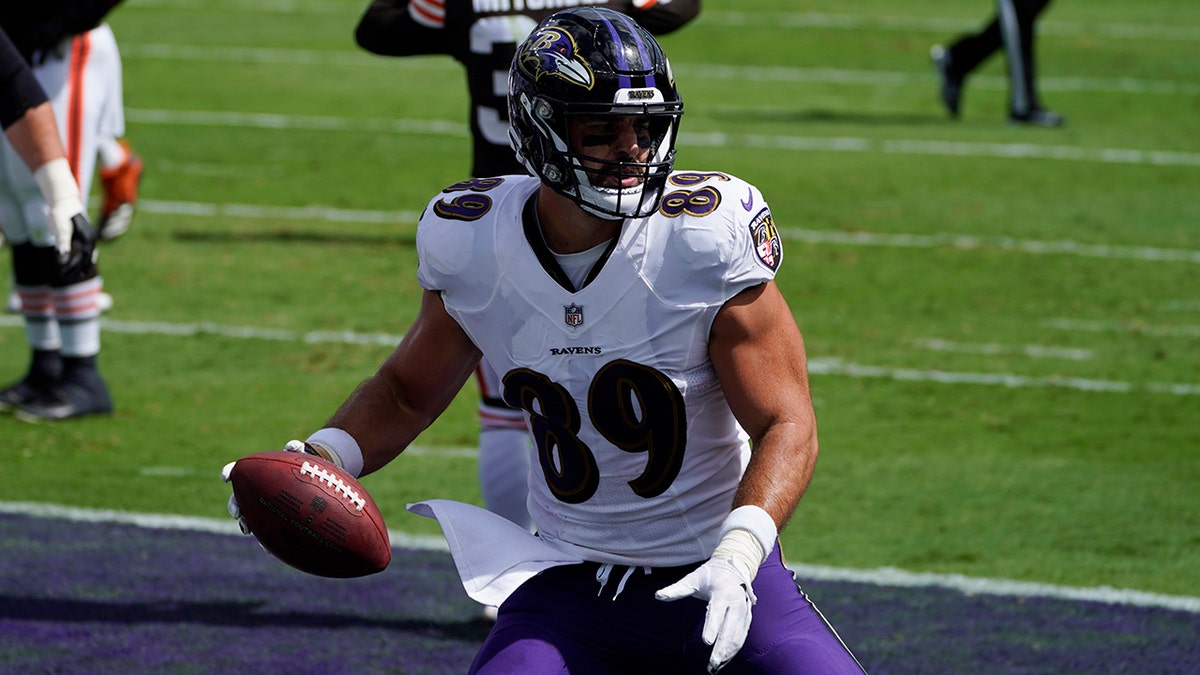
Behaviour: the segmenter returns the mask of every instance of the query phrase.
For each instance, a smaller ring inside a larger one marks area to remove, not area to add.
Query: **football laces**
[[[323,468],[305,461],[300,470],[300,476],[308,475],[315,478],[318,482],[326,484],[348,501],[360,513],[366,506],[366,499],[334,474]]]

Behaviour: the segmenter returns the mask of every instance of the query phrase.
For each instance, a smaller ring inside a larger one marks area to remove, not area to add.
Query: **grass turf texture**
[[[1200,595],[1200,348],[1200,198],[1200,32],[1200,6],[1182,1],[1056,3],[1043,18],[1039,54],[1045,102],[1068,116],[1069,127],[1054,131],[1013,127],[1004,121],[1004,61],[994,58],[966,88],[963,120],[948,122],[937,101],[927,47],[983,23],[991,3],[763,1],[707,4],[699,22],[665,39],[687,106],[677,167],[734,172],[762,188],[788,241],[779,281],[806,336],[813,373],[823,452],[813,484],[782,541],[790,560],[827,565],[903,569]],[[448,58],[382,59],[357,52],[351,34],[364,3],[335,0],[296,3],[287,13],[247,0],[222,0],[196,5],[158,0],[129,0],[110,17],[124,56],[129,136],[147,162],[142,208],[129,235],[101,249],[102,272],[117,304],[108,321],[401,335],[416,311],[415,216],[439,188],[464,177],[469,162],[463,74]],[[119,409],[113,417],[42,426],[0,418],[10,479],[5,500],[222,517],[228,490],[216,476],[223,463],[314,430],[387,353],[387,346],[234,337],[209,331],[187,336],[108,330],[101,362]],[[405,502],[439,496],[480,503],[473,459],[451,451],[410,456],[364,481],[396,530],[436,533],[435,523],[403,513]],[[419,443],[432,448],[472,447],[476,436],[473,383]],[[357,212],[348,220],[243,215],[229,204],[272,208],[313,206]],[[19,326],[0,328],[0,357],[6,380],[22,374],[28,352]],[[1029,377],[1021,386],[942,382],[903,375],[935,371]],[[1015,158],[995,155],[1011,148],[1080,155],[1081,159]],[[1028,345],[1087,353],[1084,359],[1029,357]],[[1129,392],[1072,388],[1072,379],[1130,384]],[[1191,258],[1156,260],[1138,257],[1140,248],[1191,252]],[[1012,242],[1071,242],[1068,252],[1029,250]],[[933,245],[897,245],[889,234],[942,237]],[[870,236],[868,243],[814,239],[812,232]],[[1113,161],[1106,149],[1171,154]],[[848,375],[837,363],[877,367],[872,376]],[[1148,390],[1152,383],[1183,383],[1184,394]],[[930,339],[958,346],[955,351],[926,349]],[[219,209],[217,217],[192,213],[197,205]],[[1115,247],[1105,256],[1079,247]]]

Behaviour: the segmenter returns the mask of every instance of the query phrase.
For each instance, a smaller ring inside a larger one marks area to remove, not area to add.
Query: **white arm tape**
[[[306,442],[315,445],[322,445],[338,455],[341,460],[343,469],[352,476],[359,477],[363,469],[364,462],[362,453],[357,441],[344,430],[330,427],[326,427],[315,432],[307,438]]]
[[[721,543],[718,544],[718,550],[732,532],[740,530],[750,535],[761,548],[756,565],[761,563],[774,548],[778,532],[773,518],[762,508],[754,505],[746,505],[734,509],[725,520],[720,531]]]

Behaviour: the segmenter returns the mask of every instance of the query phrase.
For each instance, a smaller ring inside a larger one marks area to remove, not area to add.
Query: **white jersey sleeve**
[[[509,176],[502,178],[475,178],[449,186],[430,201],[420,219],[417,235],[418,267],[418,280],[423,289],[440,291],[448,304],[471,307],[483,305],[496,287],[493,281],[497,276],[503,256],[502,247],[521,234],[522,208],[539,183],[536,178],[524,176]]]
[[[440,291],[446,308],[501,375],[504,400],[526,412],[533,439],[529,506],[541,539],[581,559],[634,565],[667,566],[702,561],[710,555],[750,455],[748,439],[729,409],[707,350],[712,321],[726,302],[743,290],[773,279],[782,257],[779,237],[759,190],[725,173],[677,172],[670,177],[660,210],[646,218],[627,220],[582,289],[565,281],[529,213],[530,197],[539,185],[536,178],[510,176],[466,182],[449,188],[429,203],[418,229],[419,280],[423,288]]]

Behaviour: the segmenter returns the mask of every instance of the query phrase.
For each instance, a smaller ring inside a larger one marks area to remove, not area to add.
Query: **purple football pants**
[[[681,673],[705,674],[711,650],[701,639],[706,603],[694,597],[666,603],[655,599],[653,593],[683,577],[698,565],[650,569],[614,566],[603,582],[597,578],[602,566],[594,562],[551,568],[525,582],[503,603],[496,623],[468,672],[474,675],[615,675]],[[863,674],[863,669],[797,584],[791,571],[783,566],[778,544],[762,565],[753,584],[757,599],[748,638],[736,657],[721,671],[721,675],[810,673],[822,675]]]

